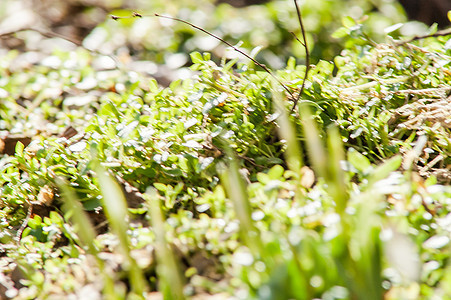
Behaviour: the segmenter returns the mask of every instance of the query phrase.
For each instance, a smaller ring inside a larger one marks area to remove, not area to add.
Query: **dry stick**
[[[189,22],[178,18],[167,16],[160,15],[155,13],[155,16],[158,17],[170,19],[176,21],[181,22],[190,26],[205,33],[222,42],[247,58],[253,62],[260,67],[277,81],[292,97],[293,95],[292,93],[289,89],[284,83],[282,83],[280,79],[272,73],[270,69],[269,69],[263,64],[262,64],[252,57],[244,52],[223,39],[215,35],[204,29]]]
[[[59,38],[69,42],[88,51],[92,53],[96,53],[96,54],[110,57],[116,64],[116,66],[119,66],[120,62],[119,61],[114,55],[110,54],[101,53],[100,51],[92,49],[90,49],[83,45],[82,42],[78,41],[52,31],[37,28],[33,27],[24,27],[18,29],[4,32],[0,32],[0,37],[12,35],[20,32],[29,31],[33,31],[39,33],[41,36],[49,38]]]
[[[187,21],[174,17],[166,16],[155,13],[154,16],[168,19],[183,23],[204,33],[220,41],[230,47],[234,50],[247,58],[260,67],[277,81],[290,95],[294,98],[293,94],[287,86],[283,83],[282,83],[280,79],[272,73],[272,71],[263,64],[259,62],[255,59],[241,50],[231,44],[223,39],[206,30]],[[114,20],[129,18],[129,17],[112,16],[110,17]],[[142,17],[144,16],[134,11],[133,17]],[[149,15],[144,15],[145,17]]]
[[[59,38],[63,39],[72,43],[78,46],[82,46],[80,42],[64,36],[60,34],[53,32],[37,28],[29,27],[24,27],[10,31],[0,32],[0,37],[5,36],[12,35],[20,32],[27,31],[34,31],[45,37],[50,38],[58,37]]]
[[[303,42],[292,32],[291,31],[292,34],[299,43],[305,48],[306,56],[305,63],[306,67],[302,84],[297,97],[294,102],[293,106],[290,112],[291,114],[294,111],[298,103],[303,92],[305,87],[305,83],[307,79],[308,73],[310,69],[310,55],[308,47],[306,38],[305,29],[303,23],[300,9],[297,3],[297,0],[293,0],[295,6],[299,24],[300,24],[301,31],[303,40]]]
[[[413,42],[414,41],[428,38],[433,37],[437,37],[451,35],[451,29],[449,29],[445,30],[437,31],[436,33],[432,34],[425,35],[419,36],[415,36],[410,39],[396,43],[395,45],[397,46],[401,46],[407,43]]]

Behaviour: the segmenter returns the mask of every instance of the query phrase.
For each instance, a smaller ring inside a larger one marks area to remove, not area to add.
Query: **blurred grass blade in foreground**
[[[74,191],[63,178],[57,177],[56,182],[62,193],[63,204],[62,208],[65,213],[65,218],[69,217],[79,238],[79,243],[87,249],[88,253],[94,257],[99,269],[99,271],[102,275],[104,286],[105,299],[118,299],[118,295],[119,291],[115,291],[114,284],[114,278],[110,275],[113,271],[107,270],[104,261],[99,256],[99,250],[95,242],[96,232],[89,218],[85,212]]]
[[[156,254],[158,263],[157,268],[160,288],[159,289],[163,294],[164,299],[169,299],[180,300],[185,299],[183,288],[184,285],[178,264],[170,245],[166,239],[166,233],[164,227],[165,220],[164,222],[163,214],[161,209],[159,196],[157,190],[151,187],[149,187],[144,195],[147,200],[148,209],[152,226],[156,239]]]
[[[129,228],[128,215],[128,210],[125,197],[118,183],[114,181],[104,168],[98,165],[96,171],[102,196],[102,204],[107,218],[113,232],[117,237],[125,260],[125,269],[128,271],[130,278],[131,289],[137,297],[143,297],[147,285],[141,270],[130,253],[131,249],[129,239],[127,232]]]

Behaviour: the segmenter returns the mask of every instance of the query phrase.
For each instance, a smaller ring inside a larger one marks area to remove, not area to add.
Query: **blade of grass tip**
[[[104,284],[104,288],[103,288],[105,299],[117,299],[117,294],[114,288],[114,282],[113,278],[105,269],[104,261],[99,256],[99,251],[94,243],[96,235],[95,229],[87,215],[73,190],[64,179],[57,177],[56,182],[59,188],[62,192],[62,198],[64,202],[62,206],[63,211],[68,215],[72,223],[77,227],[76,232],[79,237],[80,242],[95,259],[102,277]]]
[[[160,290],[163,294],[164,299],[185,299],[183,291],[184,284],[176,258],[170,246],[165,237],[164,220],[163,214],[161,210],[160,201],[157,190],[151,187],[149,187],[144,195],[147,201],[148,209],[152,226],[156,237],[156,254],[158,263],[157,267],[157,271],[160,281]]]
[[[302,121],[303,126],[303,130],[306,142],[308,154],[314,170],[317,172],[318,176],[328,179],[327,175],[327,171],[329,162],[326,154],[326,150],[320,137],[320,135],[313,118],[310,108],[307,104],[301,104],[299,107],[300,116]]]
[[[126,200],[119,185],[110,177],[105,169],[98,164],[96,171],[102,196],[102,202],[105,214],[113,231],[118,238],[126,263],[124,267],[127,269],[130,278],[130,282],[132,290],[138,297],[142,297],[144,293],[146,285],[142,272],[133,258],[130,253],[131,249],[127,232],[129,226],[128,219]]]
[[[344,149],[342,143],[340,134],[337,127],[333,126],[328,129],[328,140],[327,138],[329,153],[328,162],[328,174],[329,180],[332,185],[333,191],[333,195],[337,208],[338,213],[343,216],[344,213],[347,206],[347,202],[349,198],[349,194],[347,188],[345,180],[345,175],[341,167],[340,163],[345,160],[345,156]]]
[[[277,91],[277,85],[273,84],[272,92],[273,96],[273,101],[275,112],[278,116],[277,120],[278,130],[279,134],[282,139],[286,141],[287,147],[284,155],[285,155],[287,163],[289,169],[296,174],[300,174],[300,171],[303,165],[302,155],[303,156],[301,147],[296,137],[296,133],[295,128],[289,118],[287,110],[284,105],[283,98],[281,92]]]

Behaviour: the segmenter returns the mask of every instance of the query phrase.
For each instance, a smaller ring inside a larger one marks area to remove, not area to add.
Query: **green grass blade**
[[[253,223],[251,216],[252,212],[245,185],[243,180],[240,174],[236,160],[231,153],[230,150],[228,154],[231,159],[230,164],[226,167],[218,167],[220,174],[220,178],[225,188],[227,194],[233,204],[234,210],[240,223],[240,235],[245,245],[250,249],[254,256],[264,256],[264,248],[259,238],[259,234]]]
[[[346,208],[349,197],[349,191],[347,183],[345,179],[345,174],[341,167],[341,162],[344,161],[345,157],[344,149],[342,143],[340,134],[337,127],[330,127],[328,131],[328,136],[327,140],[328,148],[328,167],[327,169],[328,179],[331,189],[331,193],[335,201],[337,208],[337,212],[343,217],[344,212]]]
[[[134,294],[139,297],[143,297],[146,287],[145,279],[140,269],[130,253],[131,249],[129,239],[127,232],[129,227],[128,218],[128,210],[126,200],[120,187],[110,176],[105,169],[99,166],[96,169],[99,185],[102,195],[102,202],[105,213],[112,230],[119,239],[119,243],[125,259],[125,267],[129,274],[131,287]]]
[[[170,245],[167,241],[164,226],[164,219],[160,204],[160,201],[157,190],[153,188],[148,188],[145,195],[150,214],[151,223],[156,237],[156,254],[158,263],[157,270],[160,282],[160,291],[163,293],[164,299],[170,299],[179,300],[186,299],[183,292],[184,282],[178,264]]]
[[[303,161],[302,157],[303,153],[299,142],[296,136],[296,132],[295,128],[293,124],[289,118],[287,109],[284,105],[281,92],[276,90],[275,86],[277,85],[273,84],[273,99],[275,110],[275,112],[278,116],[277,120],[278,130],[281,139],[285,140],[287,147],[284,154],[287,162],[288,168],[296,174],[300,174],[299,173],[303,165]]]
[[[310,160],[312,164],[313,168],[319,177],[327,178],[328,159],[326,152],[325,147],[321,139],[320,134],[312,117],[312,114],[308,105],[302,103],[299,107],[300,114],[303,125],[303,129]]]
[[[85,247],[90,254],[93,255],[96,261],[104,283],[104,293],[105,299],[109,299],[113,300],[120,299],[119,295],[116,292],[114,286],[114,278],[110,275],[112,271],[107,271],[103,260],[99,256],[99,250],[95,243],[96,232],[89,218],[85,212],[74,191],[63,178],[57,177],[56,182],[59,188],[62,192],[62,198],[64,202],[62,208],[65,213],[70,219],[75,226],[75,230],[79,238],[80,244]]]

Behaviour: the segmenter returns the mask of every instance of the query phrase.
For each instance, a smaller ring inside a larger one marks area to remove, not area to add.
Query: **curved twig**
[[[259,62],[246,53],[231,44],[223,39],[206,30],[187,21],[178,18],[156,14],[154,15],[157,17],[165,18],[184,23],[200,31],[205,33],[218,40],[230,47],[234,50],[247,58],[260,67],[277,81],[292,97],[293,95],[289,88],[283,83],[281,81],[278,77],[274,75],[270,69],[263,64]]]
[[[59,38],[69,42],[92,53],[99,54],[97,55],[107,56],[111,58],[115,63],[118,68],[120,63],[117,57],[111,54],[106,54],[94,49],[90,49],[84,46],[82,42],[60,34],[52,31],[34,27],[23,27],[18,29],[8,31],[0,32],[0,37],[12,35],[20,32],[29,31],[37,32],[42,36],[48,38]]]
[[[251,61],[261,68],[277,81],[293,98],[294,96],[290,89],[267,67],[249,55],[218,36],[204,29],[185,20],[174,17],[163,15],[156,13],[152,15],[143,15],[135,11],[131,17],[149,17],[153,16],[161,18],[169,19],[175,21],[183,23],[210,36],[220,41],[230,47],[237,52],[244,56]],[[110,16],[114,20],[131,18],[129,17],[123,17],[112,15]]]
[[[300,89],[298,95],[294,101],[293,107],[291,108],[290,113],[292,113],[295,109],[305,88],[305,83],[307,79],[309,70],[310,70],[310,55],[306,38],[305,28],[304,27],[302,19],[301,11],[298,5],[297,0],[293,0],[294,4],[296,8],[296,11],[301,30],[303,41],[301,41],[292,31],[291,33],[300,44],[305,48],[306,56],[305,63],[306,67],[302,84]]]
[[[451,29],[448,29],[444,30],[438,31],[435,33],[426,35],[416,36],[404,41],[401,41],[394,44],[397,46],[401,46],[408,43],[418,40],[424,39],[432,37],[436,37],[445,36],[451,35]]]

